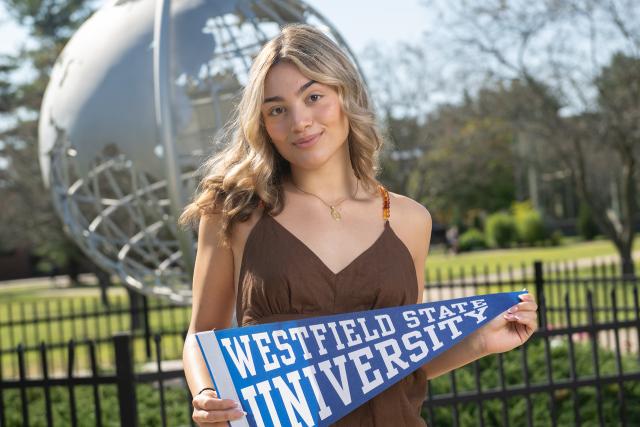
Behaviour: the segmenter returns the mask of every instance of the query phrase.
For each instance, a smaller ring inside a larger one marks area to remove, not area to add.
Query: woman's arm
[[[192,311],[190,324],[183,348],[183,363],[185,374],[189,388],[193,397],[205,387],[214,387],[195,337],[194,333],[216,329],[230,328],[235,302],[234,269],[233,254],[231,248],[221,246],[218,237],[218,232],[220,225],[219,215],[203,216],[200,220],[198,238],[198,247],[195,263],[192,289]]]
[[[197,394],[206,387],[213,387],[212,381],[195,337],[196,332],[227,328],[231,325],[235,296],[233,252],[229,247],[224,247],[219,243],[218,234],[220,226],[220,217],[215,215],[201,217],[199,226],[198,247],[195,261],[192,292],[192,312],[190,324],[183,348],[183,367],[188,385],[193,398],[192,403],[194,408],[192,419],[200,426],[223,426],[228,425],[227,421],[238,419],[245,415],[238,402],[228,399],[219,399],[215,390],[207,390]]]
[[[455,346],[421,367],[427,373],[427,378],[432,379],[487,355],[509,351],[525,343],[532,335],[537,327],[537,312],[538,306],[532,295],[527,293],[519,295],[521,302],[508,309],[505,314],[497,316]]]
[[[428,379],[432,379],[458,368],[466,365],[486,355],[483,351],[481,343],[478,339],[477,331],[439,356],[435,358],[421,367],[425,372]]]

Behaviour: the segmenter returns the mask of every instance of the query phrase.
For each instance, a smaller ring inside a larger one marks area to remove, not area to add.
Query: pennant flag
[[[520,301],[518,296],[526,291],[485,295],[373,310],[197,333],[196,337],[219,397],[240,402],[247,416],[229,423],[234,427],[293,426],[326,426],[336,421],[440,354],[446,351],[495,317]]]

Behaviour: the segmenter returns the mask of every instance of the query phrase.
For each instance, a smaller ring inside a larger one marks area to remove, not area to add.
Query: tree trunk
[[[622,222],[621,239],[623,244],[621,246],[620,252],[622,264],[622,272],[625,277],[635,277],[635,269],[633,261],[633,243],[635,231],[637,208],[637,201],[635,177],[636,173],[636,163],[633,157],[633,146],[629,146],[623,151],[625,155],[621,156],[623,164],[622,171],[621,212]]]
[[[632,251],[632,245],[624,244],[617,248],[620,254],[622,274],[624,278],[635,278],[635,268],[633,260]]]
[[[574,144],[576,165],[574,172],[575,182],[579,198],[588,205],[593,214],[593,218],[599,228],[614,244],[619,253],[623,277],[635,277],[635,269],[632,256],[634,228],[636,211],[634,207],[636,202],[635,187],[631,178],[635,171],[635,163],[632,159],[625,161],[623,158],[623,188],[621,201],[622,211],[620,215],[605,206],[600,206],[597,202],[597,198],[590,192],[586,182],[586,174],[582,146],[577,138],[573,140]]]

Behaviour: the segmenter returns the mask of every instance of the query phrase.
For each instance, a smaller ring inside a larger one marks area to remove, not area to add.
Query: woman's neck
[[[358,181],[352,168],[349,164],[346,168],[330,170],[300,170],[292,167],[291,173],[285,180],[286,184],[291,185],[289,189],[295,191],[299,189],[305,192],[311,193],[326,200],[338,199],[344,197],[353,197]]]

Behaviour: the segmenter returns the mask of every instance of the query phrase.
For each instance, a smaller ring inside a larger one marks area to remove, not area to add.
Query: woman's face
[[[272,66],[265,79],[264,100],[261,111],[266,130],[279,153],[294,167],[306,169],[315,169],[325,164],[330,160],[341,161],[348,160],[348,146],[346,142],[349,130],[348,120],[343,111],[337,92],[331,87],[313,81],[302,74],[294,64],[282,62]]]

